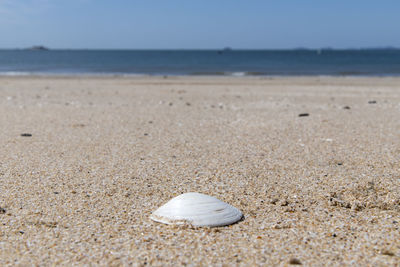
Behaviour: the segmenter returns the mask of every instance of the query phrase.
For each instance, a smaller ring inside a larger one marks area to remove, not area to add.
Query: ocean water
[[[43,51],[23,50],[0,50],[0,75],[49,74],[140,75],[231,75],[235,76],[254,75],[353,75],[400,76],[400,50],[396,49],[334,50],[302,50],[297,50],[47,50]]]

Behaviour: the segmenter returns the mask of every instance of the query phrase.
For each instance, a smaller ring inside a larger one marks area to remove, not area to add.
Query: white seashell
[[[153,212],[150,218],[155,221],[167,224],[190,224],[194,226],[202,226],[211,227],[222,226],[232,224],[240,220],[243,216],[240,210],[216,198],[206,195],[198,193],[185,193],[174,198]]]

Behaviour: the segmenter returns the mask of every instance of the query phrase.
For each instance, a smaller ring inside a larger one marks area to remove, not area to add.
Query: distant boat
[[[225,52],[229,52],[232,51],[232,48],[228,47],[226,47],[221,50],[217,51],[218,54],[221,54]]]
[[[29,48],[27,48],[27,50],[36,51],[47,51],[50,49],[44,46],[33,46]]]

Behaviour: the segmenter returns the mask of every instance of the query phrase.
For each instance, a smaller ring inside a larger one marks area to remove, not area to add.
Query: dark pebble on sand
[[[374,100],[371,101],[368,101],[368,104],[376,104],[378,102]]]
[[[345,109],[349,110],[351,108],[349,106],[346,106],[342,108]]]
[[[24,231],[19,231],[20,234],[24,234]]]
[[[148,136],[148,133],[144,133],[144,136]]]
[[[289,264],[294,265],[302,265],[301,261],[299,259],[293,258],[291,260],[290,258]]]
[[[21,136],[24,137],[30,137],[33,135],[29,133],[22,133]]]
[[[302,113],[297,116],[301,117],[308,117],[309,115],[309,113]]]
[[[187,106],[191,106],[191,103],[187,102],[186,104]]]
[[[5,209],[0,207],[0,214],[5,214],[6,212],[6,210]]]
[[[391,256],[396,256],[394,255],[396,254],[391,251],[387,250],[383,250],[381,253],[382,255]]]
[[[342,162],[338,162],[340,163],[338,163],[336,164],[340,166],[344,164]]]

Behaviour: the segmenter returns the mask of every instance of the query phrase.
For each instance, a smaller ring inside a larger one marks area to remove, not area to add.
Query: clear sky
[[[230,47],[259,49],[308,47],[313,48],[325,47],[348,48],[394,46],[400,48],[400,0],[238,0],[56,0],[0,0],[0,48],[22,48],[34,45],[43,45],[53,48],[109,48],[124,49],[147,48],[151,49],[198,48],[202,49]]]

